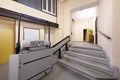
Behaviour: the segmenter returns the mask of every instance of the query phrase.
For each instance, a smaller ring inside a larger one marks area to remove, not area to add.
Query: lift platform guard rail
[[[33,51],[28,53],[22,53],[22,51],[18,54],[12,54],[10,57],[9,72],[9,80],[38,80],[45,76],[46,74],[50,73],[50,72],[52,69],[54,63],[52,59],[53,59],[54,54],[57,52],[59,52],[58,58],[62,58],[60,52],[61,52],[61,48],[65,46],[65,47],[67,51],[67,44],[70,40],[70,36],[68,36],[62,40],[50,48],[43,50],[38,51],[37,49],[37,51]]]

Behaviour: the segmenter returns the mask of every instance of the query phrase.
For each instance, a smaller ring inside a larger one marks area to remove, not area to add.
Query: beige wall
[[[60,0],[58,0],[57,9],[58,7],[57,12],[57,23],[59,24],[59,28],[55,28],[53,29],[52,27],[51,31],[53,38],[52,36],[53,39],[52,44],[54,44],[58,42],[59,41],[64,38],[63,33],[64,35],[63,28],[63,23],[65,22],[62,21],[63,9],[62,11],[63,6]]]
[[[57,23],[56,22],[56,17],[48,14],[40,11],[32,8],[24,5],[16,2],[12,0],[0,0],[0,7],[3,8],[17,12],[25,14],[36,17],[42,19],[47,20],[53,22]]]
[[[120,70],[120,8],[119,10],[120,6],[120,0],[113,0],[113,64],[119,67]]]
[[[55,38],[58,38],[56,37],[55,34],[56,29],[54,28],[50,28],[50,36],[51,46],[58,42],[59,40]],[[48,40],[48,26],[45,26],[45,40]],[[56,40],[57,42],[55,42]]]
[[[40,40],[44,40],[44,32],[45,34],[44,26],[42,25],[32,23],[28,22],[21,21],[20,32],[20,41],[23,41],[24,39],[24,32],[23,34],[24,30],[24,27],[31,28],[39,29],[40,31]],[[16,38],[16,43],[18,40],[18,21],[16,21],[16,32],[15,30]]]
[[[112,1],[114,0],[100,0],[98,8],[98,31],[100,31],[109,36],[113,39],[112,35],[113,23],[113,13],[112,15],[113,10],[112,7],[113,7],[112,3],[113,5]],[[98,44],[102,47],[109,57],[111,61],[112,64],[112,43],[113,41],[106,38],[102,35],[98,33]]]

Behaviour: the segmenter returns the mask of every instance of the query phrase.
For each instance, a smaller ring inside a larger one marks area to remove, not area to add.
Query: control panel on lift
[[[49,47],[49,41],[22,41],[21,44],[21,53],[28,53],[32,51],[38,51],[46,49],[50,48]]]

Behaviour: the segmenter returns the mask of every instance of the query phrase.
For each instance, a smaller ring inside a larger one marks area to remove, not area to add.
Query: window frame
[[[31,5],[31,4],[28,5],[27,3],[23,3],[18,1],[19,0],[12,0],[17,2],[23,4],[26,6],[28,6],[35,9],[40,10],[40,11],[51,15],[57,17],[57,0],[55,0],[55,10],[52,10],[54,9],[53,6],[53,0],[51,0],[51,11],[48,11],[48,0],[46,0],[46,2],[47,6],[46,4],[46,9],[47,10],[43,9],[43,0],[41,0],[41,5],[40,3],[41,7],[40,9]],[[55,11],[55,14],[54,12]]]
[[[57,0],[55,0],[55,12],[54,14],[53,7],[53,0],[51,0],[51,11],[48,10],[48,0],[46,0],[46,11],[43,7],[44,6],[43,3],[44,5],[43,1],[44,0],[42,0],[42,11],[46,13],[50,14],[54,16],[57,16]]]

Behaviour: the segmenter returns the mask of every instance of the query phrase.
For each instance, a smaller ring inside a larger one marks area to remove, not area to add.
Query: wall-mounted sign
[[[24,28],[24,40],[39,40],[40,38],[40,30],[38,29],[28,28]]]

